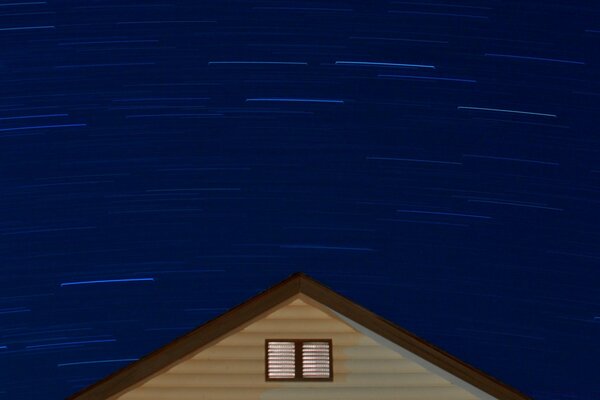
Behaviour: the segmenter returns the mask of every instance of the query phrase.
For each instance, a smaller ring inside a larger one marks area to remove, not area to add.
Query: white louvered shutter
[[[267,349],[267,374],[269,379],[291,379],[295,378],[295,343],[293,342],[269,341]]]
[[[329,379],[331,375],[330,342],[319,342],[316,341],[312,342],[302,342],[302,377],[312,379]]]

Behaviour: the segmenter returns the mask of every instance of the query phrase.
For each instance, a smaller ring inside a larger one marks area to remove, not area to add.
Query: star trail
[[[600,4],[574,0],[355,1],[231,0],[212,1],[50,0],[0,2],[0,399],[62,399],[165,344],[298,271],[306,272],[335,290],[538,400],[599,399],[600,317],[600,112]]]

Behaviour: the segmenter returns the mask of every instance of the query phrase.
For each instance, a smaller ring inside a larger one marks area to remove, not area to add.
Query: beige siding
[[[289,400],[470,400],[490,397],[479,397],[427,368],[426,364],[420,363],[384,346],[351,326],[320,305],[314,304],[310,299],[296,299],[200,351],[117,398],[122,400]],[[332,339],[334,381],[330,382],[265,382],[265,353],[264,344],[266,338],[297,339]]]

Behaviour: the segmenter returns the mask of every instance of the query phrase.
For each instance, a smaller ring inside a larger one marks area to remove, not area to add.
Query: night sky
[[[0,399],[61,399],[124,366],[296,272],[303,271],[342,294],[534,398],[548,400],[600,398],[600,133],[600,4],[596,1],[550,0],[274,1],[135,0],[37,1],[3,0],[0,10]]]

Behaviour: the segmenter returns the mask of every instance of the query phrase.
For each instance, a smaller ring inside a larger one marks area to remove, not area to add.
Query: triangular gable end
[[[97,399],[121,399],[125,400],[187,398],[218,400],[239,397],[235,385],[244,387],[245,399],[305,399],[334,398],[409,398],[413,399],[442,398],[461,400],[483,399],[522,400],[527,397],[480,371],[473,368],[327,288],[304,274],[295,274],[286,280],[182,337],[71,397],[72,400]],[[264,382],[264,338],[315,338],[333,337],[335,380],[327,385],[321,383]],[[219,386],[219,379],[226,383]]]

